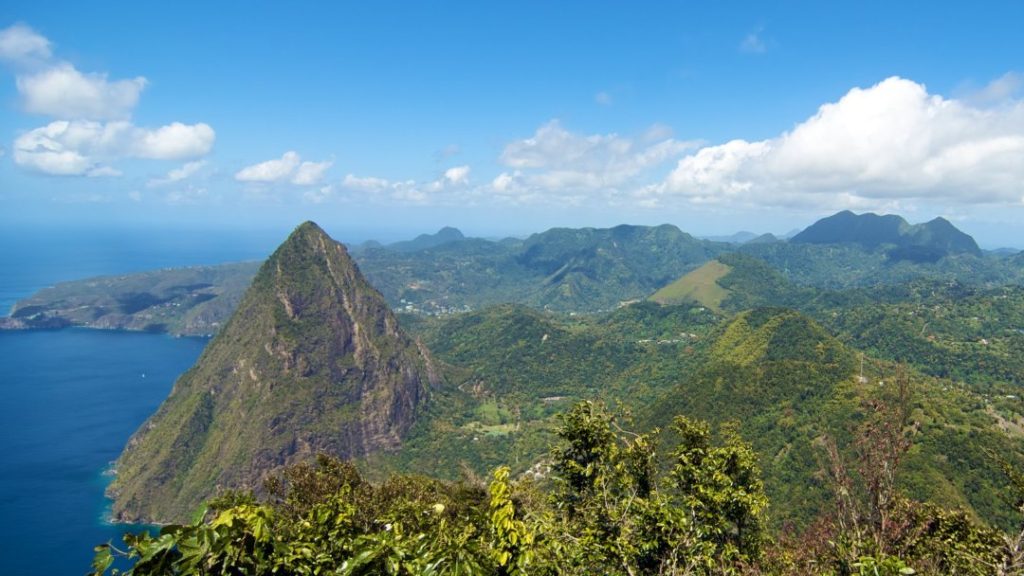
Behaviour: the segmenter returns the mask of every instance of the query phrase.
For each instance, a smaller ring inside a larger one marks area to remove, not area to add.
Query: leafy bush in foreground
[[[351,464],[320,455],[316,463],[292,466],[267,483],[260,501],[249,494],[230,493],[210,503],[206,516],[188,525],[165,526],[158,535],[126,535],[127,552],[108,544],[98,546],[92,573],[143,576],[196,574],[487,575],[540,574],[781,574],[797,573],[893,575],[923,573],[1024,574],[1024,531],[1015,538],[977,525],[966,515],[912,502],[896,493],[891,474],[907,446],[898,411],[880,405],[877,419],[864,424],[857,470],[850,473],[834,450],[830,475],[837,492],[837,508],[801,535],[781,534],[774,543],[765,529],[767,505],[754,453],[728,425],[720,431],[721,443],[713,443],[708,425],[679,417],[673,425],[678,442],[665,462],[658,458],[656,434],[636,434],[621,428],[618,419],[599,403],[581,402],[561,417],[558,441],[533,477],[512,481],[507,467],[496,468],[487,484],[469,481],[450,483],[419,476],[396,476],[376,485],[365,481]],[[110,567],[117,555],[128,556],[135,564],[124,573]],[[1007,469],[1019,491],[1024,504],[1024,482],[1018,472]]]

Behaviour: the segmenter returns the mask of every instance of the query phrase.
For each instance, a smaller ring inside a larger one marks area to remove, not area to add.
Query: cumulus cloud
[[[186,163],[180,167],[170,170],[165,177],[150,180],[148,184],[150,187],[163,185],[181,181],[191,177],[201,169],[206,163],[205,159]]]
[[[870,207],[901,200],[924,198],[967,203],[1021,203],[1020,182],[1024,181],[1024,103],[1014,100],[995,107],[982,108],[929,93],[923,85],[894,76],[868,88],[854,88],[836,102],[822,105],[816,114],[780,136],[764,141],[737,140],[703,148],[681,159],[662,183],[642,188],[637,195],[648,200],[675,194],[699,203],[739,203],[764,206],[785,205]]]
[[[341,188],[351,192],[358,192],[364,199],[413,204],[441,203],[458,201],[458,197],[451,195],[468,191],[471,168],[467,164],[446,169],[438,178],[429,181],[403,180],[394,181],[377,177],[360,177],[353,174],[347,174],[341,183]]]
[[[17,24],[0,31],[0,59],[17,68],[16,85],[26,112],[61,119],[122,120],[130,117],[147,82],[142,76],[121,80],[110,80],[106,73],[84,73],[76,69],[71,63],[53,58],[50,41],[24,24]]]
[[[453,167],[446,170],[443,176],[443,181],[455,185],[463,185],[468,183],[468,177],[470,172],[470,168],[467,164],[462,166]]]
[[[18,165],[42,173],[57,175],[88,175],[100,169],[103,163],[122,158],[176,159],[200,156],[207,153],[213,145],[215,133],[207,124],[185,125],[177,123],[155,129],[140,128],[126,121],[104,123],[85,120],[61,120],[29,131],[16,138],[13,147],[13,158]],[[112,170],[103,170],[103,175],[113,175]]]
[[[13,158],[18,165],[45,174],[76,176],[116,176],[122,173],[108,164],[124,158],[174,160],[199,157],[208,153],[215,142],[215,131],[205,123],[188,124],[177,122],[154,128],[138,127],[129,120],[148,81],[143,77],[111,81],[106,73],[83,73],[69,63],[54,58],[49,40],[22,23],[0,30],[0,60],[13,65],[17,70],[15,82],[26,112],[50,116],[57,120],[17,136],[13,146]]]
[[[342,182],[342,186],[351,190],[366,192],[378,192],[386,189],[391,186],[391,182],[386,179],[374,177],[359,177],[352,174],[347,174]]]
[[[372,201],[403,202],[401,203],[424,204],[428,201],[429,197],[423,186],[419,185],[415,180],[406,180],[394,181],[377,177],[361,177],[348,173],[342,181],[341,186],[348,191],[360,193],[363,198]]]
[[[19,65],[28,65],[47,60],[51,57],[51,44],[49,40],[37,33],[31,28],[23,24],[16,24],[0,31],[0,60]]]
[[[134,155],[142,158],[161,159],[179,159],[204,155],[210,151],[215,140],[215,133],[211,127],[204,123],[188,125],[179,122],[175,122],[153,130],[132,127],[133,141],[132,151]]]
[[[661,125],[654,128],[637,140],[613,134],[580,135],[566,130],[559,121],[553,120],[538,128],[533,136],[507,144],[499,158],[502,163],[513,170],[500,174],[491,184],[495,192],[527,194],[533,197],[554,197],[577,198],[580,194],[615,191],[622,187],[635,187],[656,168],[676,159],[695,147],[696,143],[675,140]]]
[[[325,173],[334,163],[330,161],[318,162],[302,161],[300,155],[294,151],[288,151],[283,154],[281,158],[262,162],[243,168],[235,174],[235,179],[242,182],[259,183],[275,183],[290,182],[296,185],[307,186],[319,184],[323,179]]]
[[[327,170],[333,165],[333,161],[313,162],[307,161],[301,163],[298,167],[292,179],[293,184],[305,186],[314,185],[321,183]]]
[[[246,167],[235,173],[235,179],[244,182],[278,182],[287,179],[300,164],[300,157],[295,151],[288,151],[279,159],[269,160]]]
[[[325,202],[331,198],[334,194],[334,187],[330,185],[326,185],[319,188],[306,191],[303,195],[304,200],[309,203],[316,204],[320,204]]]
[[[495,190],[499,192],[504,192],[510,189],[514,182],[518,174],[515,175],[504,172],[493,179],[491,186]]]
[[[106,74],[83,74],[67,63],[61,63],[48,69],[30,75],[18,77],[16,83],[18,91],[23,97],[25,110],[30,113],[45,115],[57,118],[110,120],[128,118],[138,102],[139,97],[147,82],[143,77],[125,80],[109,81]]]

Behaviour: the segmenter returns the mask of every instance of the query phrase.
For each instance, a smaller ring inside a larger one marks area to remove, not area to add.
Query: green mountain
[[[344,248],[310,221],[298,227],[262,266],[229,322],[207,347],[195,366],[181,377],[160,409],[134,434],[116,464],[117,475],[110,487],[114,517],[122,521],[154,521],[181,520],[220,487],[258,487],[263,476],[285,465],[306,460],[321,452],[351,459],[399,447],[438,379],[428,351],[404,333],[382,296],[367,283]]]
[[[709,241],[722,242],[733,244],[743,244],[759,237],[764,236],[748,231],[740,231],[730,235],[714,236],[703,236],[702,238]]]
[[[518,284],[520,301],[531,301],[567,280],[585,288],[608,276],[608,286],[641,288],[674,270],[657,248],[667,245],[681,262],[661,285],[681,289],[682,297],[664,304],[644,300],[601,315],[562,315],[520,305],[488,307],[464,314],[402,316],[415,341],[402,333],[380,294],[371,288],[343,249],[312,224],[302,225],[262,267],[235,314],[192,370],[181,378],[163,408],[135,435],[118,464],[114,511],[119,519],[179,520],[219,487],[257,486],[266,473],[320,451],[357,459],[369,478],[408,470],[448,479],[508,463],[515,474],[542,470],[558,416],[576,401],[599,398],[630,410],[639,428],[666,424],[676,413],[707,420],[715,426],[735,426],[756,447],[776,521],[807,525],[831,500],[821,476],[823,438],[834,438],[841,451],[854,459],[856,430],[871,414],[871,403],[890,394],[897,361],[907,362],[915,391],[910,428],[915,440],[899,483],[913,496],[966,511],[1001,526],[1010,521],[999,495],[1006,482],[986,451],[1020,462],[1024,422],[1015,385],[1022,371],[1015,357],[1022,348],[1019,290],[946,286],[933,282],[835,292],[795,285],[782,271],[746,254],[717,254],[712,264],[686,275],[695,259],[721,247],[690,239],[671,227],[551,231],[547,237],[500,244],[470,239],[405,254],[376,249],[369,252],[422,267],[377,268],[378,277],[393,286],[416,274],[404,297],[435,289],[438,298],[490,287],[493,299]],[[430,356],[417,342],[422,341],[443,368],[445,386],[439,386]],[[859,247],[807,244],[805,251],[851,250]],[[872,303],[890,307],[880,318]],[[507,264],[504,277],[490,266]],[[589,266],[602,271],[591,278],[584,270]],[[429,270],[436,284],[418,276]],[[643,272],[633,260],[653,267]]]
[[[716,425],[735,426],[757,451],[775,521],[804,523],[821,513],[832,497],[820,473],[827,465],[821,441],[828,436],[852,459],[859,457],[853,438],[857,427],[874,414],[878,401],[898,402],[895,381],[901,372],[910,383],[906,425],[913,443],[898,482],[911,496],[949,508],[962,507],[995,524],[1006,526],[1013,522],[1012,508],[1005,503],[1006,479],[988,453],[997,453],[1017,463],[1024,461],[1022,417],[1016,400],[985,400],[986,396],[968,392],[947,381],[935,380],[859,354],[830,335],[822,326],[802,314],[785,309],[759,308],[740,313],[720,326],[699,351],[694,370],[679,374],[675,385],[643,409],[640,420],[664,428],[677,413],[705,419]],[[669,431],[661,441],[671,446],[676,440]]]
[[[367,277],[392,303],[429,314],[479,308],[511,302],[561,312],[594,312],[616,308],[620,302],[644,298],[655,290],[728,249],[730,245],[699,240],[670,225],[653,227],[625,225],[607,229],[578,229],[555,228],[522,240],[511,239],[501,242],[467,239],[413,252],[401,252],[385,249],[369,250],[359,255],[359,262]]]
[[[738,422],[742,435],[750,440],[758,453],[770,499],[778,508],[777,519],[804,523],[820,512],[831,495],[818,479],[820,450],[814,447],[815,439],[826,433],[839,434],[853,417],[857,405],[850,392],[856,366],[854,353],[843,346],[814,322],[801,314],[784,309],[760,308],[741,313],[718,329],[707,347],[703,348],[697,370],[679,376],[674,386],[646,408],[643,419],[651,425],[667,428],[676,414],[700,417],[718,425],[728,422]],[[670,445],[675,440],[668,431],[664,442]]]
[[[622,303],[642,299],[714,259],[735,251],[763,262],[762,277],[774,283],[779,275],[793,284],[831,289],[901,284],[922,279],[953,280],[982,286],[1024,283],[1024,260],[1021,256],[975,255],[970,239],[942,220],[905,228],[914,231],[904,245],[877,242],[867,231],[865,243],[816,243],[780,241],[769,235],[739,245],[699,240],[670,225],[572,229],[557,228],[522,239],[509,238],[498,242],[464,237],[456,229],[445,229],[409,242],[384,246],[368,242],[350,252],[367,278],[397,310],[428,315],[448,314],[510,303],[558,312],[594,313],[614,309]],[[226,322],[259,264],[248,264],[169,270],[67,282],[18,302],[12,317],[0,319],[0,330],[71,326],[156,331],[193,335],[213,333]],[[856,221],[881,222],[898,232],[885,238],[900,240],[900,217],[850,216]],[[733,302],[732,312],[744,308]],[[938,253],[949,253],[934,262]]]
[[[387,245],[387,249],[400,252],[413,252],[443,245],[448,243],[461,241],[466,239],[461,231],[453,227],[442,227],[436,234],[421,234],[412,240],[397,242]]]
[[[951,254],[969,254],[980,257],[982,252],[973,238],[959,230],[944,218],[938,217],[926,223],[912,225],[898,215],[855,214],[849,211],[842,211],[832,216],[821,219],[792,238],[790,242],[798,244],[856,244],[872,250],[887,246],[889,258],[894,261],[907,260],[915,262],[934,262]]]
[[[724,318],[697,304],[664,305],[648,301],[625,306],[602,317],[568,318],[516,306],[501,306],[457,316],[421,320],[415,328],[438,359],[450,367],[452,385],[438,392],[426,418],[419,420],[398,452],[372,455],[364,465],[371,474],[412,470],[452,480],[467,468],[478,474],[505,463],[516,473],[542,469],[558,415],[579,400],[599,398],[632,411],[636,428],[662,427],[661,445],[672,446],[676,440],[666,426],[679,414],[710,421],[714,426],[735,426],[756,448],[776,524],[806,525],[830,505],[833,496],[821,470],[828,469],[822,441],[832,437],[849,458],[856,460],[856,429],[873,414],[872,402],[893,395],[892,379],[901,371],[912,381],[911,424],[907,427],[915,442],[898,482],[913,496],[948,507],[961,507],[990,522],[1006,526],[1014,509],[1000,498],[1007,481],[985,450],[994,451],[1017,463],[1024,462],[1024,413],[1011,391],[983,394],[949,380],[937,379],[857,351],[808,316],[789,309],[757,307]],[[743,277],[759,268],[737,258],[732,268],[734,295],[755,294],[738,284],[753,284]]]
[[[260,264],[256,261],[232,264],[159,270],[126,275],[99,277],[61,283],[41,290],[30,297],[19,301],[12,310],[10,318],[0,320],[0,329],[54,328],[67,326],[171,333],[175,335],[207,335],[217,332],[236,307]]]

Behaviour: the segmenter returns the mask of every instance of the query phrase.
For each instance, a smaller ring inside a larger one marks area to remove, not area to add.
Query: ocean
[[[134,430],[158,407],[179,375],[192,365],[206,344],[206,339],[169,337],[165,335],[77,329],[0,333],[0,553],[0,572],[6,576],[44,575],[49,576],[80,575],[89,571],[94,545],[110,541],[119,546],[124,529],[138,529],[106,523],[108,503],[103,494],[109,478],[105,473]],[[244,235],[144,230],[52,231],[6,229],[0,233],[0,309],[5,315],[16,300],[58,281],[167,267],[262,259],[283,239],[283,235],[256,234]]]

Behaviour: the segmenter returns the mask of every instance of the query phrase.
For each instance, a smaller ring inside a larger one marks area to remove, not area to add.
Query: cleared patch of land
[[[698,303],[718,312],[724,299],[729,295],[729,291],[718,284],[718,280],[726,276],[733,268],[717,260],[712,260],[652,294],[648,299],[663,305],[671,305],[692,302]]]

